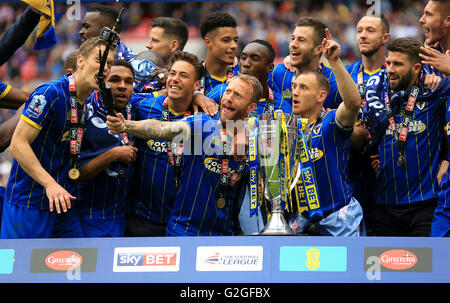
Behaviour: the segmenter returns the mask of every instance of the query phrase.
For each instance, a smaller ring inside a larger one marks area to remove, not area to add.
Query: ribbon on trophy
[[[290,157],[288,143],[288,133],[286,121],[286,116],[281,112],[277,112],[274,114],[278,116],[274,117],[281,123],[281,134],[280,151],[279,172],[280,185],[281,197],[281,208],[290,211],[292,210],[292,200],[290,190],[289,191],[291,181],[290,177]]]
[[[295,192],[297,196],[299,214],[307,210],[309,211],[310,218],[317,217],[323,217],[323,213],[321,209],[318,194],[317,187],[314,175],[314,171],[312,161],[309,152],[309,148],[303,130],[305,130],[307,122],[299,119],[298,123],[302,126],[298,128],[297,153],[299,161],[299,169],[301,169],[301,175],[295,187]]]
[[[249,175],[250,193],[250,217],[258,213],[258,209],[260,205],[259,183],[258,166],[258,155],[257,144],[258,122],[257,118],[248,118],[249,132],[249,163],[250,171]]]

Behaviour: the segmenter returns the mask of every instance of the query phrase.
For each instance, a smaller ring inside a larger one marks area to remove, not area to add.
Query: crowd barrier
[[[349,238],[337,237],[275,236],[242,236],[240,237],[201,237],[109,238],[0,240],[0,283],[189,283],[369,283],[450,283],[450,238],[424,238],[372,237]]]

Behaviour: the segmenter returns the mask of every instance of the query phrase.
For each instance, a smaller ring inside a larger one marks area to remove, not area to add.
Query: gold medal
[[[216,203],[217,207],[219,208],[223,208],[225,205],[225,199],[222,197],[218,199]]]
[[[397,160],[397,162],[398,166],[402,166],[404,164],[405,160],[404,156],[400,155]]]
[[[68,175],[71,180],[75,180],[79,178],[80,174],[79,170],[75,168],[73,168],[69,170]]]

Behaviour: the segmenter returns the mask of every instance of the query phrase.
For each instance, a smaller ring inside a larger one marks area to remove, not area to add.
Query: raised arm
[[[361,98],[358,92],[356,85],[340,59],[340,47],[338,43],[332,40],[331,34],[327,28],[326,31],[326,39],[325,37],[322,44],[323,48],[323,54],[328,61],[333,71],[336,81],[339,93],[340,93],[343,101],[339,106],[336,113],[336,119],[343,127],[352,127],[356,121],[358,112],[359,112],[361,102]]]
[[[107,118],[107,125],[111,132],[116,135],[120,133],[125,132],[143,139],[158,139],[171,140],[177,136],[182,134],[186,135],[183,137],[187,139],[187,134],[189,134],[189,128],[184,122],[163,122],[152,119],[143,120],[139,121],[125,120],[122,114],[118,113],[117,117],[109,116]]]

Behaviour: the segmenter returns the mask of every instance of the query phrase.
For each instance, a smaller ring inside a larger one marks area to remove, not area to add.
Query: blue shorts
[[[84,236],[78,216],[73,207],[65,213],[57,214],[56,211],[52,212],[26,208],[21,206],[13,205],[9,203],[4,203],[1,227],[1,238],[4,239],[37,238],[79,238]]]
[[[113,219],[90,219],[88,214],[85,216],[80,216],[80,222],[83,230],[84,236],[88,238],[103,237],[124,237],[126,222],[125,218]]]
[[[450,237],[450,209],[448,208],[444,208],[437,206],[433,214],[433,220],[432,218],[430,237]]]

